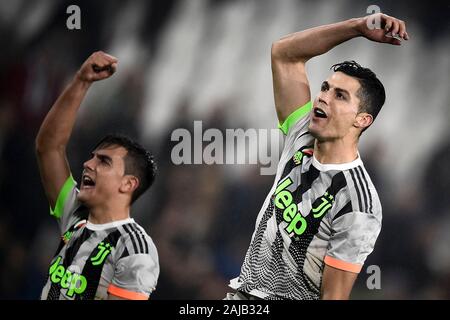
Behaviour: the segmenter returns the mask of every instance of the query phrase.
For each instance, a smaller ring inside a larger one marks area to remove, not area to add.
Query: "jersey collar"
[[[328,171],[333,170],[342,171],[352,169],[363,165],[362,161],[358,152],[358,157],[354,161],[346,163],[338,164],[322,164],[318,161],[314,155],[313,154],[312,165],[320,171]]]
[[[98,231],[105,230],[111,228],[115,228],[122,225],[129,223],[134,223],[134,219],[132,218],[126,218],[128,219],[119,220],[103,224],[94,224],[89,221],[87,222],[86,227],[87,228],[94,231]]]

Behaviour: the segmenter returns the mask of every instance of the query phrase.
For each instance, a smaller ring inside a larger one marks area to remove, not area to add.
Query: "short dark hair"
[[[131,203],[138,199],[153,183],[155,179],[157,170],[156,162],[150,152],[146,150],[143,146],[124,135],[120,134],[110,134],[101,139],[94,148],[95,149],[108,147],[114,145],[120,146],[126,149],[127,153],[124,159],[125,167],[125,174],[135,175],[139,180],[139,186],[133,193]]]
[[[385,90],[383,85],[374,72],[369,69],[362,66],[353,60],[351,61],[346,61],[334,65],[330,68],[335,72],[342,72],[347,75],[354,77],[358,80],[361,86],[357,93],[357,95],[360,100],[360,112],[366,112],[372,115],[374,121],[385,102]]]

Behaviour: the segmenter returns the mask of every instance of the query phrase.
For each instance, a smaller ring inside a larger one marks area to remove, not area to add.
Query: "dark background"
[[[193,120],[203,120],[203,128],[276,128],[270,69],[270,44],[283,35],[310,27],[365,15],[368,5],[376,4],[386,13],[406,21],[411,40],[398,48],[355,39],[312,61],[308,67],[313,96],[332,64],[352,58],[374,70],[387,88],[387,101],[375,124],[361,139],[361,155],[380,195],[383,207],[383,228],[373,253],[362,270],[352,295],[353,299],[450,299],[450,179],[449,82],[450,60],[449,6],[442,1],[414,3],[405,1],[255,1],[219,0],[125,1],[49,1],[0,0],[0,247],[0,299],[37,299],[43,286],[49,263],[58,243],[57,225],[49,215],[34,155],[34,139],[45,114],[79,66],[93,51],[103,50],[119,58],[119,69],[112,79],[93,85],[82,109],[68,150],[73,175],[77,179],[92,147],[107,132],[120,131],[138,139],[155,154],[160,169],[156,184],[135,205],[132,216],[147,229],[158,248],[161,270],[158,286],[151,299],[220,299],[225,296],[229,279],[237,276],[252,234],[257,214],[273,182],[273,176],[260,176],[259,165],[172,165],[170,154],[174,143],[169,140],[175,128],[193,129]],[[66,8],[73,3],[81,7],[81,30],[68,30]],[[368,290],[366,267],[373,264],[381,268],[381,290]]]

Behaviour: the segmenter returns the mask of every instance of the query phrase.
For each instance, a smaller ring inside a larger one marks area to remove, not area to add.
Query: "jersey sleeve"
[[[288,116],[283,123],[279,123],[278,127],[282,132],[282,133],[288,137],[297,133],[307,127],[309,121],[305,121],[309,114],[312,108],[312,102],[310,101],[304,105],[300,107],[295,111]]]
[[[149,254],[133,254],[120,259],[117,263],[116,266],[113,279],[108,288],[108,293],[125,299],[136,300],[145,300],[149,299],[151,293],[155,290],[159,273],[159,265],[157,260]]]
[[[73,214],[81,205],[79,201],[77,200],[78,190],[76,187],[76,183],[71,174],[66,181],[61,189],[59,194],[54,208],[50,208],[50,214],[57,219],[60,229],[61,235],[63,235],[68,228],[75,223],[80,219]]]
[[[301,147],[310,145],[314,139],[308,132],[308,126],[310,119],[310,112],[313,104],[309,102],[304,105],[295,111],[281,124],[279,124],[279,128],[286,137],[284,141],[284,147],[280,158],[286,157],[291,158],[297,150]],[[301,142],[296,141],[302,137]]]
[[[373,251],[376,240],[381,230],[381,221],[376,215],[359,212],[350,212],[341,216],[332,222],[332,235],[329,241],[326,255],[324,260],[325,264],[338,269],[355,273],[359,273],[368,255]]]

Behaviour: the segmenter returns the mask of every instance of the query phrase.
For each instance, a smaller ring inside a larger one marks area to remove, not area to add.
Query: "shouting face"
[[[78,196],[79,200],[88,207],[100,206],[124,193],[129,191],[126,187],[129,177],[125,173],[125,157],[127,153],[126,149],[120,146],[114,145],[106,147],[100,147],[92,152],[92,158],[84,163],[84,167],[80,189]]]
[[[372,118],[369,114],[360,112],[360,100],[356,94],[360,88],[360,84],[358,80],[341,72],[335,72],[325,81],[322,84],[320,92],[314,101],[309,130],[314,137],[320,141],[331,141],[344,138],[351,135],[357,138],[362,130],[372,122]]]

